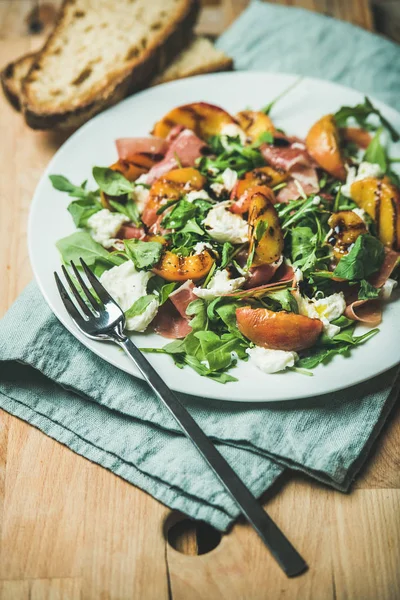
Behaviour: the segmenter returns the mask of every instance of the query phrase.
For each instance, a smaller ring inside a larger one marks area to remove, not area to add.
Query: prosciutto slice
[[[202,151],[207,145],[189,129],[183,129],[170,144],[163,160],[158,163],[151,168],[146,177],[146,183],[151,184],[157,179],[169,171],[179,166],[179,162],[184,167],[194,167],[196,159],[202,156]]]
[[[145,239],[146,233],[143,227],[136,227],[132,225],[123,225],[117,234],[117,238],[122,239]]]
[[[373,327],[375,327],[381,323],[382,319],[382,307],[379,300],[356,300],[347,306],[344,314],[347,318],[364,323]]]
[[[371,276],[369,280],[372,285],[377,288],[381,288],[385,283],[392,273],[395,268],[400,262],[400,254],[390,249],[385,248],[385,257],[381,267],[379,271],[372,276]]]
[[[290,200],[298,199],[301,195],[298,185],[296,185],[296,180],[306,194],[311,194],[319,191],[319,186],[316,165],[308,153],[303,143],[296,140],[297,141],[290,141],[287,147],[274,146],[269,144],[262,145],[260,149],[262,154],[265,159],[272,167],[289,172],[292,178],[285,187],[280,190],[277,196],[279,202],[286,203]]]
[[[175,307],[181,316],[188,320],[188,316],[186,314],[186,310],[189,305],[192,301],[197,300],[197,296],[192,292],[195,287],[194,283],[190,280],[188,280],[177,289],[170,294],[169,299]]]
[[[136,154],[143,153],[157,155],[164,155],[168,149],[168,143],[165,139],[157,137],[148,138],[136,137],[132,138],[120,138],[115,141],[119,159],[129,161],[134,159]]]
[[[261,297],[268,291],[276,291],[288,287],[288,284],[293,281],[294,275],[294,271],[292,267],[283,263],[277,271],[273,278],[274,280],[268,283],[247,289],[240,290],[240,291],[228,294],[224,294],[223,296],[240,298]]]
[[[262,286],[269,283],[272,279],[282,263],[278,261],[275,263],[262,265],[257,267],[250,268],[250,275],[243,287],[245,289],[250,289]]]
[[[155,318],[152,323],[153,329],[156,333],[166,338],[173,339],[180,339],[185,337],[192,331],[188,321],[188,317],[183,317],[169,300],[166,303],[161,306]]]

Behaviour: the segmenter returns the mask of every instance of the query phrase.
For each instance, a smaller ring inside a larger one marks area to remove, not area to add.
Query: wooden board
[[[165,532],[179,517],[148,495],[101,468],[78,456],[25,423],[0,411],[0,600],[112,600],[116,599],[165,600],[204,600],[325,599],[395,600],[400,597],[400,424],[400,406],[396,407],[351,495],[344,495],[312,482],[306,478],[287,475],[264,500],[264,504],[310,564],[310,571],[298,579],[287,580],[250,527],[240,522],[211,552],[197,556],[197,550],[209,540],[200,540],[193,528],[187,534],[183,523],[170,536],[174,549],[167,541]],[[26,238],[27,217],[32,193],[43,169],[62,141],[58,135],[30,131],[1,96],[0,101],[0,158],[2,166],[0,181],[0,316],[4,313],[32,277],[27,255]],[[4,1],[0,3],[0,55],[4,63],[41,44],[42,37],[29,37],[24,19],[34,4],[28,0]],[[302,5],[321,10],[335,10],[335,16],[362,18],[367,28],[370,19],[365,17],[367,2],[335,2],[303,1]],[[231,1],[223,3],[228,22],[247,3]],[[221,6],[209,1],[207,10]]]

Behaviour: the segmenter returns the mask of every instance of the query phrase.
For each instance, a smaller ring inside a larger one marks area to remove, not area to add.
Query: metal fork
[[[190,439],[261,538],[288,577],[296,576],[307,570],[307,564],[258,502],[189,413],[140,351],[124,333],[125,321],[124,313],[82,259],[80,261],[84,272],[97,297],[96,298],[72,261],[71,265],[76,279],[82,289],[80,291],[63,265],[62,270],[75,302],[71,298],[64,285],[56,272],[54,274],[59,293],[66,309],[78,329],[89,338],[100,341],[112,341],[119,345],[134,362],[152,389],[174,417],[186,435]]]

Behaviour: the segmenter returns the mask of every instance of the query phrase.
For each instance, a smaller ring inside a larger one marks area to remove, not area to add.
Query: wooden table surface
[[[287,580],[250,527],[239,522],[211,552],[198,555],[213,539],[200,525],[182,523],[171,529],[168,542],[166,531],[179,517],[148,495],[102,468],[89,462],[20,420],[0,410],[0,600],[80,599],[203,600],[256,600],[288,598],[383,600],[400,598],[400,411],[398,403],[372,452],[368,463],[348,496],[299,476],[286,475],[264,501],[266,507],[310,565],[309,571],[297,579]],[[0,316],[4,313],[32,277],[27,253],[26,234],[28,210],[33,191],[43,169],[63,140],[55,134],[30,131],[1,96],[0,117],[1,162],[0,191],[0,269],[1,279]],[[29,36],[25,19],[35,2],[29,0],[3,0],[0,4],[0,54],[2,64],[39,45],[43,38]],[[372,19],[366,0],[286,0],[286,4],[302,6],[337,16],[371,29]],[[247,0],[207,0],[198,28],[205,33],[216,34],[223,30],[246,5]],[[52,5],[42,6],[43,14],[52,19]]]

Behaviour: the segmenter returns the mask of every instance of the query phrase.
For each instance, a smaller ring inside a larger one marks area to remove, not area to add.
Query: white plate
[[[234,114],[248,106],[256,108],[264,106],[296,80],[296,76],[253,72],[205,75],[162,85],[135,95],[91,120],[72,136],[56,153],[39,182],[31,206],[28,235],[30,257],[36,279],[44,296],[54,313],[70,332],[94,352],[113,365],[138,377],[138,371],[115,345],[91,341],[81,335],[73,325],[62,304],[54,282],[53,271],[60,268],[60,259],[55,244],[58,239],[72,233],[76,229],[66,208],[69,202],[68,196],[53,190],[48,178],[49,174],[63,174],[77,184],[88,177],[94,165],[108,166],[117,159],[114,141],[117,137],[145,136],[157,120],[173,107],[195,101],[205,101],[219,105]],[[362,346],[356,348],[350,358],[336,357],[328,366],[319,366],[311,377],[290,373],[267,375],[247,363],[242,363],[231,371],[240,381],[223,385],[201,377],[188,367],[182,370],[177,370],[169,356],[146,354],[170,387],[177,391],[223,400],[236,401],[277,401],[297,399],[330,392],[353,385],[380,373],[400,362],[399,326],[400,320],[400,301],[386,305],[379,334]],[[313,122],[326,113],[335,112],[341,105],[352,105],[363,101],[363,95],[353,90],[321,80],[305,79],[277,104],[273,111],[274,122],[290,134],[304,136]],[[154,334],[137,334],[131,337],[140,346],[163,346],[166,340]],[[380,102],[373,100],[390,122],[400,131],[400,114]],[[398,144],[392,151],[400,157],[400,149]]]

